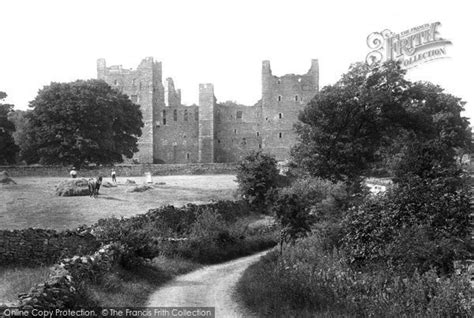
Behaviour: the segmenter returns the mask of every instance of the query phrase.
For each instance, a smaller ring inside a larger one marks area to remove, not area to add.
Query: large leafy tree
[[[103,81],[98,80],[78,81],[68,83],[53,83],[39,91],[38,95],[29,105],[33,110],[27,114],[27,121],[22,149],[22,156],[28,163],[37,162],[45,164],[70,164],[81,165],[88,163],[104,164],[117,162],[121,162],[123,155],[129,158],[137,151],[137,138],[141,135],[142,115],[138,105],[132,103],[127,96],[113,89]]]
[[[12,135],[15,131],[15,126],[13,122],[9,120],[8,116],[13,110],[13,105],[9,104],[1,103],[7,97],[6,93],[0,91],[0,164],[8,164],[15,163],[16,159],[16,155],[19,150],[18,146],[15,143]]]
[[[323,88],[319,94],[312,99],[300,116],[301,123],[296,126],[301,142],[292,149],[294,161],[313,175],[337,181],[357,181],[363,175],[369,172],[377,163],[390,162],[395,166],[399,163],[397,159],[407,150],[412,142],[425,142],[437,140],[450,150],[470,148],[470,133],[468,120],[460,115],[464,104],[460,99],[446,93],[438,86],[422,82],[412,83],[404,78],[405,73],[396,62],[389,62],[374,68],[361,63],[353,65],[349,71],[335,84]]]

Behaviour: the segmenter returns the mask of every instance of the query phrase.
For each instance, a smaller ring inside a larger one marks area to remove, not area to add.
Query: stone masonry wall
[[[293,126],[298,120],[298,113],[303,110],[306,104],[318,93],[319,87],[319,68],[317,60],[312,60],[311,68],[306,74],[302,75],[289,74],[281,77],[273,76],[269,61],[264,61],[262,67],[262,146],[264,151],[274,155],[277,160],[288,160],[290,148],[297,142],[297,136]]]
[[[129,96],[131,101],[139,105],[142,113],[144,125],[142,129],[142,135],[138,141],[138,147],[139,151],[133,157],[141,163],[154,163],[154,133],[156,124],[159,120],[159,112],[160,104],[164,104],[163,96],[164,88],[162,82],[162,68],[161,63],[154,62],[153,58],[149,57],[143,60],[136,70],[123,69],[121,65],[115,66],[107,67],[104,59],[97,60],[97,70],[98,78],[103,80],[117,90]]]
[[[77,255],[84,255],[93,252],[99,247],[99,243],[91,233],[85,229],[79,229],[75,231],[70,231],[58,232],[53,230],[41,229],[26,229],[22,230],[0,230],[0,265],[7,265],[11,264],[29,266],[51,264],[57,261],[61,257]]]
[[[259,106],[228,106],[218,105],[217,109],[215,123],[216,129],[215,162],[238,162],[251,151],[261,149],[262,147],[261,129],[260,125]]]
[[[199,108],[196,106],[184,106],[171,106],[162,108],[162,121],[157,131],[158,136],[155,141],[159,150],[156,156],[159,158],[160,162],[167,163],[198,163],[198,142],[199,120]]]
[[[176,175],[199,174],[236,174],[237,165],[234,163],[191,163],[189,164],[171,164],[127,165],[116,165],[113,167],[117,173],[117,177],[121,177],[144,176],[145,172],[150,172],[154,175]],[[11,178],[20,177],[62,177],[69,178],[70,167],[58,166],[0,166],[0,171],[6,171]],[[78,170],[78,177],[91,177],[102,176],[109,177],[112,170],[112,166],[104,167],[91,167]]]

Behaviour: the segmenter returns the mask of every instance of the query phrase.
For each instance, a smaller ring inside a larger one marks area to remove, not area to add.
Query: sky
[[[51,0],[1,0],[0,6],[0,90],[8,94],[7,102],[14,104],[16,109],[25,109],[41,88],[53,82],[66,82],[82,79],[96,78],[96,59],[105,58],[108,66],[120,64],[125,68],[136,68],[143,58],[150,56],[163,63],[163,78],[172,77],[176,87],[182,89],[182,100],[184,104],[198,103],[198,83],[213,83],[218,101],[232,100],[251,106],[261,98],[261,60],[270,60],[273,74],[279,76],[291,73],[302,74],[308,71],[312,59],[318,59],[320,68],[320,87],[335,83],[353,62],[364,61],[369,50],[365,40],[370,33],[387,29],[397,33],[426,23],[441,22],[440,35],[453,43],[446,48],[449,58],[437,60],[408,70],[407,77],[412,80],[431,81],[466,101],[464,116],[474,119],[474,85],[469,76],[473,73],[472,55],[474,48],[472,37],[474,26],[469,1],[405,0],[380,1],[256,0],[249,1],[179,0],[168,1],[136,0],[55,1]]]

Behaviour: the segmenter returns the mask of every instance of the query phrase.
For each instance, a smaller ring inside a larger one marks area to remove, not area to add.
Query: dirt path
[[[234,299],[233,295],[235,286],[241,276],[247,267],[259,260],[260,257],[269,251],[265,251],[260,253],[225,263],[206,267],[196,271],[180,276],[151,295],[147,305],[151,307],[198,306],[216,307],[216,313],[215,317],[252,317],[253,315],[242,308]]]

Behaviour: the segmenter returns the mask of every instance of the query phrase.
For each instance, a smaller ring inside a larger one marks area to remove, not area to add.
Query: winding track
[[[237,282],[247,267],[259,260],[261,256],[269,251],[265,251],[250,256],[241,258],[225,263],[206,267],[184,275],[179,276],[153,293],[148,300],[147,306],[154,307],[169,307],[182,306],[193,307],[197,306],[210,307],[215,307],[216,311],[215,317],[253,317],[253,315],[235,301],[233,294]]]

